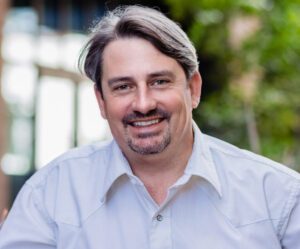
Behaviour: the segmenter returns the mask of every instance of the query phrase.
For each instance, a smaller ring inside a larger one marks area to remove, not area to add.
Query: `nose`
[[[155,109],[157,103],[150,89],[149,90],[146,86],[139,88],[136,92],[135,97],[132,103],[132,107],[133,111],[137,111],[141,113],[146,114],[150,111]]]

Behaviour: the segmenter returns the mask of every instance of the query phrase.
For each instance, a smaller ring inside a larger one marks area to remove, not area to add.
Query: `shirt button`
[[[162,221],[163,220],[163,216],[160,214],[159,213],[156,217],[157,222],[158,221]]]

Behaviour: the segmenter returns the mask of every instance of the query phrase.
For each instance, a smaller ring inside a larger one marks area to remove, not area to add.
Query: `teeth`
[[[133,124],[134,126],[138,126],[142,127],[143,126],[147,126],[158,123],[159,121],[159,119],[155,119],[155,120],[146,121],[142,121],[134,122]]]

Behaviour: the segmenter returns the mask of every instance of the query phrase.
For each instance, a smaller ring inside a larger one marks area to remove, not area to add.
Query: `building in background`
[[[1,139],[1,172],[5,172],[0,177],[1,184],[6,184],[10,178],[11,203],[26,179],[38,169],[57,156],[72,147],[110,138],[111,136],[107,123],[100,117],[96,101],[93,97],[93,88],[90,82],[78,72],[77,61],[80,51],[86,40],[86,34],[93,20],[102,16],[106,9],[111,9],[120,4],[129,4],[131,1],[114,1],[70,0],[11,0],[9,9],[3,21],[2,57],[4,61],[1,77],[2,82],[1,89],[2,102],[1,110],[7,110],[8,115],[1,113],[1,134],[8,139]],[[7,197],[8,189],[1,187],[5,201],[0,199],[0,203],[5,203],[0,208],[7,205]],[[156,6],[155,1],[140,1],[145,5]],[[6,1],[1,0],[1,4]]]

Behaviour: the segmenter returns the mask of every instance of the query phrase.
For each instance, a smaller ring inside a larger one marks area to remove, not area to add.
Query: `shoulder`
[[[100,204],[100,194],[104,186],[107,170],[108,169],[114,142],[104,142],[73,149],[55,159],[47,165],[35,173],[26,183],[24,187],[31,189],[32,195],[40,204],[53,222],[60,222],[77,225],[84,219],[98,208]]]
[[[233,145],[221,140],[211,136],[204,135],[209,147],[211,153],[217,165],[224,163],[226,167],[228,162],[231,166],[228,169],[233,169],[238,172],[240,171],[244,172],[250,170],[248,171],[253,171],[259,174],[272,173],[276,174],[280,177],[291,179],[294,179],[300,181],[300,174],[287,166],[260,155],[254,153],[247,150],[241,149]]]
[[[70,174],[76,174],[77,170],[81,175],[83,172],[87,172],[98,166],[97,162],[101,162],[102,167],[104,167],[111,150],[112,142],[110,141],[104,141],[106,142],[101,142],[83,146],[82,147],[74,148],[59,156],[50,162],[42,168],[35,173],[26,183],[33,187],[37,187],[45,182],[49,178],[59,172],[67,172]]]
[[[275,229],[279,236],[284,231],[284,227],[292,210],[299,200],[300,188],[300,174],[286,166],[246,150],[241,149],[235,146],[208,135],[204,135],[204,139],[209,149],[212,159],[217,171],[219,179],[221,183],[223,195],[222,200],[218,205],[220,204],[220,210],[226,216],[237,226],[245,226],[251,224],[255,224],[258,222],[266,222],[271,221]],[[231,208],[227,208],[228,204]]]

